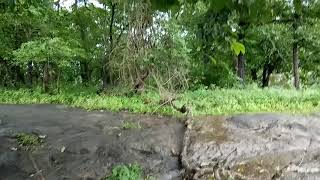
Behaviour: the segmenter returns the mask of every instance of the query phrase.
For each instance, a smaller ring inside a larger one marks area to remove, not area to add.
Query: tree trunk
[[[57,68],[57,73],[56,86],[58,93],[60,93],[60,76],[61,76],[59,68]]]
[[[300,85],[299,68],[299,50],[298,43],[295,42],[293,45],[293,71],[294,81],[294,85],[296,89],[300,89]]]
[[[0,69],[1,67],[0,71],[0,75],[1,85],[4,85],[2,86],[6,87],[8,86],[7,82],[8,84],[8,69],[6,61],[0,59]]]
[[[14,86],[17,87],[20,85],[25,83],[24,76],[19,65],[14,65],[11,69],[12,73],[12,77],[14,78],[12,78]]]
[[[20,83],[25,84],[25,80],[23,71],[21,71],[21,67],[19,66],[17,66],[17,79]]]
[[[82,83],[86,85],[90,80],[90,76],[89,65],[87,62],[82,62],[80,63],[81,69],[81,75]]]
[[[108,71],[106,66],[105,64],[102,70],[102,89],[107,89],[109,82],[110,82],[108,76]]]
[[[38,63],[32,62],[34,63],[33,66],[33,71],[34,69],[33,74],[35,80],[36,81],[32,83],[37,84],[39,84],[37,83],[42,81],[40,80],[42,80],[40,76],[41,72],[40,74],[41,70],[41,68]]]
[[[27,72],[28,76],[27,83],[28,87],[31,88],[32,88],[33,84],[33,64],[31,60],[29,63],[28,61]]]
[[[274,65],[273,67],[272,65],[268,63],[264,65],[263,72],[262,83],[262,87],[264,88],[269,86],[269,82],[270,76],[272,73],[274,69]]]
[[[238,56],[234,56],[233,59],[233,65],[234,71],[237,75],[238,71]]]
[[[238,75],[238,76],[243,84],[244,84],[245,80],[245,58],[244,53],[243,55],[240,51],[240,54],[238,56],[238,64],[237,62],[238,66],[237,68],[238,72],[237,71]]]
[[[294,21],[293,22],[292,26],[293,32],[293,41],[294,39],[292,50],[293,68],[294,86],[296,89],[300,89],[300,85],[299,68],[299,54],[298,39],[298,35],[297,31],[301,20],[299,13],[295,12],[293,16]]]
[[[49,74],[49,64],[47,63],[45,63],[43,69],[43,89],[45,93],[48,93],[49,91],[49,77],[50,79]]]
[[[103,73],[102,76],[102,88],[105,89],[106,89],[108,85],[111,81],[110,77],[109,66],[108,64],[111,60],[113,48],[113,27],[114,23],[115,11],[116,4],[113,4],[111,1],[111,17],[109,27],[109,45],[110,43],[108,54],[106,54],[105,59],[103,66],[102,73]]]
[[[257,81],[258,79],[257,73],[257,69],[251,69],[251,76],[253,81]]]
[[[242,84],[243,86],[245,83],[245,56],[241,51],[239,55],[238,54],[238,59],[237,66],[238,64],[237,71],[238,77],[239,77]],[[248,28],[250,25],[249,23],[243,20],[242,19],[239,23],[240,29],[240,33],[238,35],[239,42],[240,42],[244,43],[245,37],[245,33]]]

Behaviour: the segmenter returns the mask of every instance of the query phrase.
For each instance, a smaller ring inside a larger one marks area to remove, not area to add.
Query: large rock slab
[[[217,116],[211,117],[196,117],[191,120],[187,121],[187,130],[182,122],[173,118],[123,113],[101,112],[87,112],[82,110],[53,105],[0,105],[0,180],[28,180],[39,179],[40,173],[46,180],[91,179],[100,179],[105,177],[115,165],[121,164],[138,163],[143,167],[146,175],[150,175],[160,180],[183,179],[186,175],[185,179],[249,179],[274,180],[272,179],[320,179],[320,116],[315,114],[307,116],[272,114],[241,115],[230,117]],[[45,135],[44,144],[31,151],[27,151],[20,147],[13,136],[18,133],[31,133],[39,135]],[[123,122],[139,123],[142,129],[122,129]]]
[[[186,169],[187,173],[189,179],[258,179],[264,180],[281,179],[306,179],[310,180],[315,179],[320,179],[320,119],[318,115],[303,116],[272,114],[257,114],[255,115],[242,115],[230,117],[197,117],[190,123],[185,136],[185,146],[182,155],[182,162]]]
[[[132,114],[126,113],[98,112],[88,112],[78,109],[55,105],[0,105],[0,180],[26,180],[41,179],[41,175],[47,180],[93,180],[104,179],[116,165],[138,163],[144,170],[145,174],[161,180],[174,179],[182,179],[181,175],[180,156],[185,127],[179,120],[164,117]],[[31,133],[39,135],[45,135],[44,144],[36,148],[31,151],[27,151],[20,147],[14,137],[17,133]],[[124,122],[139,123],[141,128],[124,130],[122,127]]]

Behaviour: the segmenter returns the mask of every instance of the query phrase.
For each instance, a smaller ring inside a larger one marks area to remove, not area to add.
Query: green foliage
[[[293,0],[294,10],[296,13],[301,14],[302,12],[303,6],[302,2],[304,1],[301,0]]]
[[[133,129],[141,129],[141,127],[139,122],[132,122],[124,121],[122,124],[122,129],[126,130]]]
[[[156,89],[160,91],[177,91],[194,89],[205,86],[224,87],[238,87],[237,71],[239,63],[235,56],[242,54],[245,61],[245,78],[251,73],[252,81],[258,82],[272,74],[278,73],[286,75],[289,82],[292,69],[292,44],[298,43],[301,77],[303,86],[312,86],[318,82],[320,76],[319,59],[320,35],[318,30],[320,26],[319,15],[320,10],[319,1],[313,0],[295,0],[291,1],[269,0],[151,0],[144,1],[130,0],[99,0],[100,5],[96,6],[88,1],[75,1],[70,10],[62,7],[61,1],[43,0],[0,1],[0,84],[6,87],[13,86],[18,87],[37,87],[42,82],[44,88],[57,94],[49,97],[34,93],[45,100],[34,100],[34,102],[46,101],[66,102],[73,105],[78,104],[83,100],[77,95],[60,93],[61,83],[70,86],[88,85],[92,89],[99,85],[106,91],[111,86],[118,85],[126,87],[121,94],[128,94],[139,80],[145,89]],[[125,97],[119,102],[115,102],[117,97],[108,92],[111,102],[101,102],[96,105],[92,105],[93,108],[109,108],[118,110],[128,105],[132,111],[145,111],[152,112],[158,104],[147,107],[140,103],[141,96]],[[85,92],[95,101],[98,97],[91,92]],[[168,108],[163,111],[170,114],[172,110]],[[139,103],[128,103],[133,99]],[[83,106],[91,107],[87,102]]]
[[[198,69],[201,69],[200,74],[195,74],[196,77],[200,78],[198,81],[200,82],[194,82],[194,85],[196,89],[200,86],[200,87],[204,85],[207,86],[214,86],[228,88],[235,86],[237,81],[236,77],[233,73],[228,64],[227,64],[222,60],[216,60],[218,61],[209,62],[203,65],[204,66]],[[200,72],[195,72],[198,73]]]
[[[161,11],[165,11],[164,12],[169,10],[173,10],[177,11],[178,8],[179,10],[179,0],[151,0],[151,2],[153,9]]]
[[[187,91],[181,94],[181,98],[176,102],[178,107],[184,104],[190,106],[194,115],[206,115],[229,114],[252,112],[279,112],[298,113],[317,112],[320,107],[320,92],[318,88],[313,88],[296,91],[292,89],[271,88],[261,89],[253,86],[249,86],[244,89],[213,89],[203,88],[193,91]],[[130,97],[122,96],[99,96],[94,93],[92,89],[81,87],[64,87],[60,93],[54,95],[42,94],[40,90],[28,91],[30,90],[0,90],[0,103],[19,104],[64,104],[75,107],[79,107],[90,110],[98,110],[105,109],[113,111],[120,111],[124,110],[137,113],[154,113],[168,115],[181,115],[169,106],[160,106],[161,97],[158,93],[151,91],[144,93],[140,96],[134,96]]]
[[[227,89],[209,90],[201,89],[194,92],[186,93],[185,98],[185,102],[189,103],[191,107],[193,107],[195,112],[198,114],[234,114],[248,112],[277,112],[300,113],[316,111],[319,107],[320,94],[318,93],[316,89],[312,90],[306,90],[299,92],[293,90],[275,89],[267,89],[263,90],[256,87],[248,87],[244,90],[237,89],[233,89],[225,90]]]
[[[142,179],[142,170],[140,166],[136,164],[132,164],[134,165],[119,165],[113,168],[111,176],[107,177],[106,180],[138,180]]]
[[[254,69],[258,71],[260,79],[262,76],[262,70],[266,64],[273,65],[274,69],[273,73],[280,72],[286,72],[290,71],[291,67],[291,56],[292,50],[287,47],[287,45],[292,43],[291,34],[288,33],[289,29],[285,25],[281,24],[268,24],[270,25],[265,25],[252,28],[247,31],[247,38],[246,40],[247,48],[251,50],[246,53],[247,57],[247,64],[250,69]]]
[[[42,140],[36,135],[27,133],[20,133],[16,135],[16,138],[20,146],[26,147],[28,148],[41,145],[42,144]]]
[[[72,49],[68,43],[64,40],[60,38],[56,38],[50,39],[44,38],[46,39],[42,39],[35,41],[30,41],[21,45],[23,46],[18,50],[14,52],[14,54],[15,58],[19,61],[24,62],[30,61],[31,58],[34,62],[48,62],[55,63],[61,65],[66,65],[71,58],[74,57],[79,56],[83,56],[83,51],[82,53],[81,49],[75,49],[77,48]]]
[[[231,48],[237,56],[241,53],[244,54],[245,54],[245,46],[241,43],[238,42],[234,40],[234,41],[231,42]]]

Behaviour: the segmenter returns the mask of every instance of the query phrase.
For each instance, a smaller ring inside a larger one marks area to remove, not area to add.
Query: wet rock
[[[206,179],[210,178],[221,179],[228,179],[228,178],[241,179],[320,179],[320,163],[319,159],[320,155],[320,135],[319,131],[320,127],[320,118],[313,116],[291,116],[276,114],[259,114],[257,115],[248,115],[229,117],[206,117],[196,118],[192,123],[192,128],[186,132],[185,141],[185,148],[182,159],[183,164],[186,168],[189,179]]]
[[[91,152],[87,149],[85,148],[81,148],[83,149],[80,149],[80,154],[89,154]]]
[[[27,179],[29,176],[28,172],[25,171],[21,166],[23,163],[25,156],[21,156],[21,154],[16,151],[12,151],[9,147],[17,145],[11,140],[13,139],[6,137],[0,137],[0,179],[10,180],[23,179]]]
[[[244,115],[231,117],[197,117],[187,125],[187,130],[181,122],[170,118],[122,113],[96,112],[88,112],[77,109],[44,105],[0,105],[0,114],[5,117],[6,123],[0,126],[0,179],[11,180],[19,180],[30,179],[30,174],[36,173],[34,163],[39,167],[46,180],[75,179],[100,179],[105,177],[115,165],[137,163],[141,165],[146,174],[161,180],[181,180],[185,174],[187,179],[212,179],[222,180],[230,178],[237,179],[283,179],[287,180],[296,179],[320,179],[320,114],[305,116],[292,116],[277,114]],[[19,149],[13,151],[11,147],[18,147],[16,140],[10,136],[14,132],[36,132],[47,135],[42,146],[30,152]],[[120,127],[125,120],[141,123],[143,128],[122,131]],[[30,161],[29,152],[35,161]]]
[[[36,165],[41,171],[46,180],[79,179],[102,179],[109,174],[114,166],[124,164],[132,164],[137,163],[142,167],[146,175],[165,180],[174,179],[182,179],[180,172],[181,168],[178,156],[181,151],[184,132],[184,125],[179,121],[171,118],[123,113],[97,112],[88,112],[77,109],[51,105],[0,105],[0,115],[9,119],[5,124],[0,126],[0,162],[0,180],[21,180],[30,179],[30,174],[36,174],[33,164],[28,157],[28,153],[19,149],[13,152],[10,147],[17,147],[16,140],[5,138],[13,132],[35,132],[39,135],[46,135],[43,146],[37,148],[31,152]],[[137,129],[121,130],[122,122],[127,120],[134,122],[139,122],[145,128]]]
[[[7,167],[14,166],[15,163],[19,160],[18,158],[18,154],[15,152],[11,152],[7,151],[0,154],[0,167],[9,166]]]

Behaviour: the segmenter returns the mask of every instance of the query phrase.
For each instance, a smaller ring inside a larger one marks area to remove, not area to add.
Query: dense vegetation
[[[0,0],[0,103],[61,103],[91,109],[127,110],[139,112],[174,114],[174,110],[161,102],[170,99],[180,106],[186,104],[191,107],[195,114],[218,114],[259,111],[283,111],[304,112],[315,111],[319,108],[320,94],[317,87],[320,75],[319,57],[320,51],[320,20],[320,2],[315,0],[195,0],[74,0]]]
[[[206,89],[202,88],[194,91],[187,91],[179,95],[178,99],[174,104],[180,108],[183,104],[188,104],[191,108],[193,115],[205,115],[228,114],[251,112],[274,112],[301,113],[316,112],[320,107],[320,93],[319,88],[297,91],[272,88],[273,89],[261,89],[250,86],[250,90],[234,89]],[[77,90],[78,87],[66,87],[61,94],[50,95],[44,94],[39,90],[32,91],[23,89],[19,90],[0,90],[0,102],[12,104],[30,104],[39,103],[64,104],[76,107],[79,107],[90,110],[94,110],[107,109],[113,111],[127,111],[139,113],[174,115],[179,115],[179,112],[169,106],[163,104],[162,96],[151,90],[140,95],[128,96],[120,96],[114,93],[103,95],[98,95],[91,89],[87,89]],[[131,124],[125,125],[122,127],[126,129]]]

